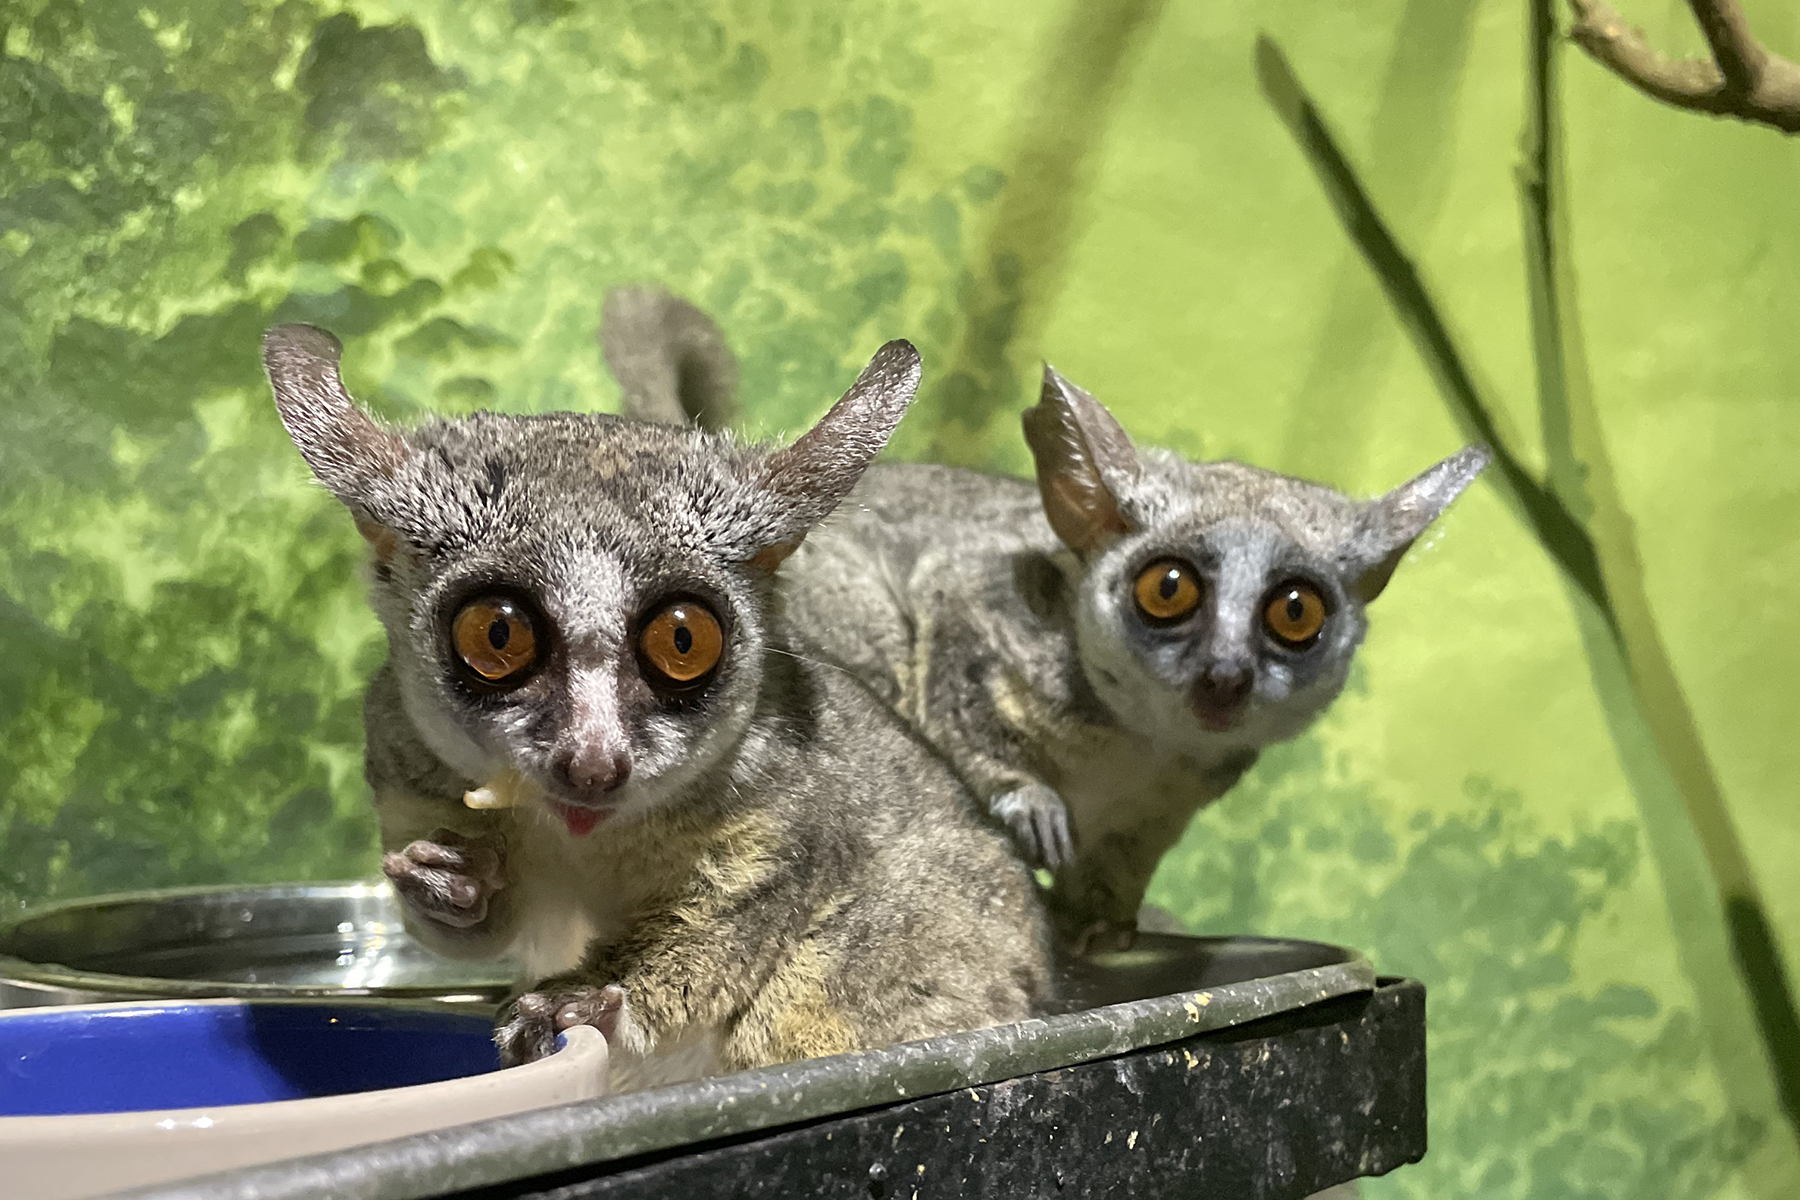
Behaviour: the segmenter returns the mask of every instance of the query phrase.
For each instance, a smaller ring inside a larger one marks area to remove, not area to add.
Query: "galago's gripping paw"
[[[422,918],[453,929],[467,929],[485,921],[493,896],[506,886],[504,841],[496,834],[469,837],[447,829],[437,829],[426,839],[412,842],[400,851],[384,854],[383,872],[408,908]]]
[[[1052,873],[1072,860],[1074,849],[1067,808],[1057,792],[1043,783],[1032,783],[1000,795],[991,802],[991,810],[1007,827],[1020,851],[1031,866],[1048,868]]]
[[[1078,929],[1070,939],[1070,947],[1076,955],[1081,957],[1129,950],[1136,941],[1137,929],[1135,923],[1098,919]]]
[[[625,989],[617,984],[595,985],[572,981],[549,980],[533,991],[520,996],[502,1011],[494,1035],[503,1063],[509,1066],[532,1062],[555,1053],[558,1034],[577,1025],[595,1026],[611,1044],[632,1025]]]

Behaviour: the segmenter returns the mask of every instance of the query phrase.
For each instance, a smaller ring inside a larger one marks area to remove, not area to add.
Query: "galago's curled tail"
[[[738,364],[717,324],[697,307],[656,285],[611,288],[604,297],[598,337],[606,364],[623,391],[623,414],[632,419],[670,424],[692,424],[707,430],[725,430],[734,419]]]

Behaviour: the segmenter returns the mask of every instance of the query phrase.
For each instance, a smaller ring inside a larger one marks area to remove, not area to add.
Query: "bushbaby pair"
[[[710,321],[664,294],[640,290],[610,300],[607,354],[643,422],[602,415],[477,416],[394,431],[357,408],[343,388],[330,335],[297,325],[270,331],[264,355],[283,422],[317,477],[348,506],[372,550],[371,600],[388,634],[389,658],[367,693],[367,761],[392,879],[416,936],[452,956],[518,958],[538,983],[503,1013],[497,1039],[511,1062],[548,1054],[560,1029],[587,1022],[608,1033],[620,1090],[1023,1019],[1052,1003],[1051,948],[1025,858],[1056,868],[1055,907],[1076,938],[1127,931],[1150,870],[1195,807],[1225,790],[1265,743],[1296,733],[1338,691],[1371,600],[1406,547],[1482,466],[1470,451],[1371,505],[1247,468],[1138,453],[1095,400],[1052,375],[1027,424],[1040,467],[1041,503],[1026,485],[932,467],[868,467],[902,416],[920,377],[912,347],[890,342],[819,424],[785,449],[752,448],[678,418],[726,412],[735,367]],[[1238,612],[1254,573],[1284,575],[1255,596],[1249,630]],[[1012,826],[1024,857],[986,815]],[[846,518],[816,528],[849,495]],[[525,802],[485,808],[503,791]]]

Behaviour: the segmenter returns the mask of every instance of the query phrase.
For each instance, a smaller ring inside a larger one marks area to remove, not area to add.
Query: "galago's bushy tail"
[[[738,364],[717,324],[696,306],[654,285],[612,288],[605,294],[598,337],[606,364],[624,394],[624,415],[633,419],[673,424],[692,423],[706,430],[725,430],[734,419]]]

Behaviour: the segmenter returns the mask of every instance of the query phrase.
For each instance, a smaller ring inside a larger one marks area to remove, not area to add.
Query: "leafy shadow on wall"
[[[254,346],[269,320],[337,306],[371,328],[411,319],[445,296],[446,288],[366,251],[381,240],[319,227],[291,232],[272,210],[239,219],[272,164],[309,159],[379,160],[418,152],[435,134],[458,77],[432,63],[419,29],[404,23],[372,26],[299,0],[257,5],[200,0],[176,13],[52,1],[13,8],[0,22],[0,390],[0,640],[0,901],[169,883],[339,872],[366,859],[373,821],[343,800],[361,740],[353,675],[369,667],[370,623],[343,603],[359,559],[351,537],[321,495],[296,487],[262,393]],[[289,295],[286,278],[303,268],[320,293]]]
[[[171,11],[36,0],[0,19],[0,471],[0,904],[166,884],[348,876],[372,868],[373,828],[361,782],[360,692],[381,651],[359,582],[361,550],[340,508],[311,484],[276,422],[256,360],[258,335],[273,320],[313,320],[345,338],[350,387],[378,413],[401,420],[486,406],[515,411],[598,407],[594,314],[607,284],[656,278],[718,313],[742,355],[752,424],[789,429],[830,401],[864,340],[917,329],[927,354],[950,338],[968,214],[995,199],[1002,181],[984,166],[941,180],[915,172],[911,97],[931,79],[913,5],[767,12],[761,6],[514,3],[506,56],[493,55],[493,9],[427,4],[392,24],[298,0],[197,0]],[[808,84],[799,95],[764,88],[781,71]]]
[[[262,328],[285,319],[325,321],[353,336],[398,328],[417,354],[505,340],[434,312],[443,299],[493,278],[495,254],[484,249],[447,282],[411,273],[397,258],[393,231],[367,217],[311,225],[290,236],[271,213],[240,224],[227,277],[270,265],[305,265],[338,285],[270,299],[238,291],[214,310],[186,315],[160,336],[79,316],[56,332],[34,398],[65,420],[59,438],[37,444],[41,459],[0,478],[0,727],[0,768],[12,781],[0,810],[6,864],[0,891],[28,897],[205,880],[250,880],[365,871],[374,826],[354,784],[361,758],[360,687],[380,654],[373,624],[356,597],[362,553],[335,502],[294,478],[290,450],[267,410],[255,350]],[[392,413],[410,406],[375,391],[376,406]]]

